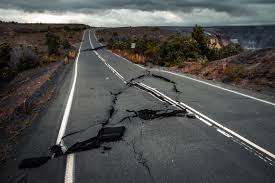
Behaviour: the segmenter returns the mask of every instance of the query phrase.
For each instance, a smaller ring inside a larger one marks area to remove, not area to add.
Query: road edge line
[[[58,146],[60,144],[64,135],[67,125],[70,112],[73,100],[74,92],[76,83],[77,75],[78,61],[80,54],[82,45],[84,40],[84,36],[86,32],[86,29],[83,33],[82,39],[81,42],[76,59],[75,58],[74,75],[73,82],[71,88],[69,96],[67,100],[66,106],[64,111],[61,124],[59,130],[57,138],[56,143]],[[73,183],[74,181],[74,154],[71,154],[66,157],[66,163],[64,179],[64,183]]]
[[[226,88],[213,84],[209,83],[208,82],[197,79],[187,76],[183,75],[185,74],[180,74],[169,71],[164,70],[160,69],[153,69],[154,71],[163,72],[174,75],[185,78],[191,80],[207,85],[217,88],[221,90],[222,90],[232,93],[248,98],[261,102],[274,106],[275,106],[275,103],[265,100],[255,97],[251,96],[250,95],[239,92]]]

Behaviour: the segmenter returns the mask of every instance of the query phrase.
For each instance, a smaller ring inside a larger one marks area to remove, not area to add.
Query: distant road
[[[106,126],[126,126],[126,131],[122,140],[103,144],[100,148],[85,151],[54,159],[42,167],[17,172],[28,175],[29,182],[64,182],[68,183],[105,182],[221,182],[275,182],[275,122],[275,102],[272,98],[252,92],[210,81],[203,81],[196,78],[155,68],[147,68],[132,63],[112,53],[105,48],[95,49],[102,46],[97,40],[94,33],[95,29],[84,31],[83,40],[80,46],[80,52],[72,70],[65,81],[55,100],[39,121],[39,125],[33,133],[33,136],[24,142],[24,147],[18,158],[22,158],[36,155],[42,155],[51,144],[59,143],[64,135],[77,131],[81,131],[64,142],[67,146],[95,136],[102,127],[102,121]],[[9,180],[15,173],[14,169],[16,163],[10,166],[0,170],[4,180]],[[187,111],[188,115],[177,115],[176,111]]]

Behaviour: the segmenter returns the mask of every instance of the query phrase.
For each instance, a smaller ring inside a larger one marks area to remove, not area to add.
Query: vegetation
[[[9,44],[7,43],[4,43],[0,44],[0,80],[8,80],[12,78],[14,74],[15,73],[11,72],[9,65],[10,57],[10,53],[11,49]]]
[[[71,47],[70,43],[69,43],[68,39],[64,39],[62,43],[63,48],[66,49],[70,49]]]
[[[236,81],[236,82],[240,81],[243,77],[244,73],[244,70],[242,66],[229,66],[231,67],[227,67],[225,71],[225,75],[227,78],[227,80],[232,81]]]
[[[54,33],[48,32],[46,35],[46,44],[48,48],[48,53],[49,55],[58,53],[58,50],[60,46],[60,38],[56,35]]]
[[[12,79],[18,72],[35,67],[39,64],[39,60],[37,54],[31,47],[21,46],[16,47],[12,49],[8,43],[2,43],[0,46],[0,80],[7,81]]]
[[[171,36],[163,41],[148,39],[146,35],[141,39],[120,37],[117,32],[113,32],[111,40],[107,40],[108,44],[111,49],[117,49],[123,51],[127,51],[130,53],[136,53],[146,57],[147,61],[152,61],[156,64],[164,66],[170,66],[179,65],[184,62],[193,61],[199,61],[205,63],[211,61],[220,59],[235,55],[241,52],[241,46],[234,44],[230,44],[220,49],[209,47],[210,42],[209,38],[204,32],[203,28],[199,26],[194,26],[191,36],[183,36],[179,34]],[[131,43],[133,42],[137,44],[135,49],[131,49]]]

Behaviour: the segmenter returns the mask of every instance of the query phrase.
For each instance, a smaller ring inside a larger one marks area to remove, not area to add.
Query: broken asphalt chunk
[[[121,127],[106,127],[101,129],[99,133],[100,139],[100,141],[105,142],[115,141],[120,140],[123,135],[125,131],[125,127],[123,126],[119,126]]]
[[[52,156],[38,157],[25,159],[20,162],[19,167],[20,169],[27,168],[35,168],[40,166],[46,163],[51,159],[62,155],[65,155],[77,152],[86,151],[92,149],[99,148],[102,143],[107,142],[116,141],[120,140],[124,133],[126,128],[124,126],[121,126],[117,127],[107,127],[101,128],[101,129],[96,136],[83,141],[77,142],[68,148],[66,152],[63,152],[62,149],[61,145],[53,145],[50,149]],[[109,150],[112,148],[104,146],[104,150]]]

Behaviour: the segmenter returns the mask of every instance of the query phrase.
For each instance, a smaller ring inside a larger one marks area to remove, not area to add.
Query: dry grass
[[[115,53],[122,56],[122,57],[126,58],[134,63],[139,64],[145,64],[146,58],[147,57],[134,53],[129,53],[128,51],[116,50],[111,50]]]

